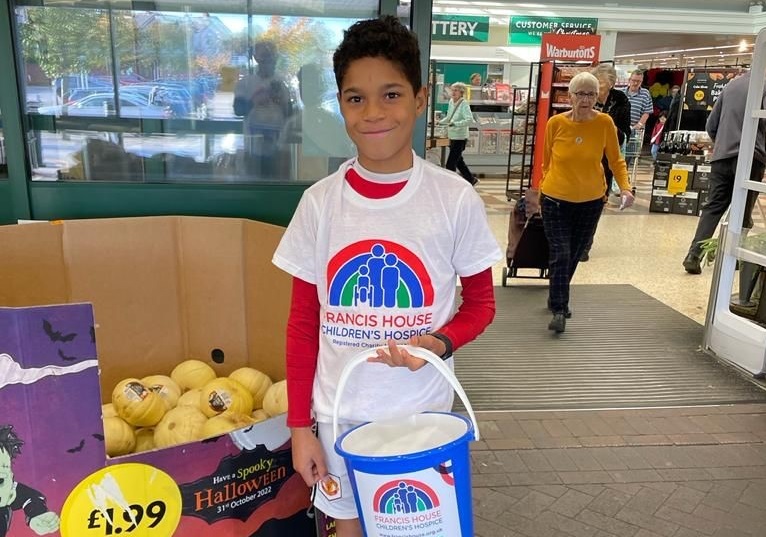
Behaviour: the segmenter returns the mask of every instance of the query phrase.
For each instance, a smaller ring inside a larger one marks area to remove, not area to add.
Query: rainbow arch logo
[[[333,306],[349,307],[364,306],[383,308],[415,308],[433,305],[434,293],[430,277],[421,260],[408,249],[396,243],[382,240],[366,240],[354,243],[342,249],[329,261],[327,270],[328,292],[328,305]]]
[[[398,479],[386,483],[379,487],[373,498],[373,508],[375,512],[382,514],[408,514],[426,511],[439,507],[440,503],[437,495],[428,485],[419,481],[407,479]]]

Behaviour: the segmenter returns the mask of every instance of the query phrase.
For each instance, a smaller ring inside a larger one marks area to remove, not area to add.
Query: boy
[[[370,363],[356,369],[344,394],[339,417],[345,430],[362,422],[452,408],[452,387],[431,367],[396,345],[405,343],[426,348],[452,363],[451,352],[477,337],[495,316],[491,266],[503,257],[489,228],[481,199],[466,181],[417,157],[411,149],[415,121],[427,106],[426,88],[422,87],[417,37],[392,17],[354,23],[333,57],[340,106],[348,134],[357,147],[358,157],[343,164],[338,171],[307,189],[272,261],[293,276],[292,301],[287,331],[288,424],[291,428],[294,467],[311,487],[318,484],[314,505],[336,520],[337,537],[360,537],[362,533],[345,464],[333,449],[332,412],[336,386],[345,362],[362,349],[370,348]],[[456,314],[454,306],[457,275],[462,279],[462,304]],[[312,433],[312,406],[318,427],[318,438]]]

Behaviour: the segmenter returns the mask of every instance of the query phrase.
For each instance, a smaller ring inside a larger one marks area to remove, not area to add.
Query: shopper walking
[[[598,80],[600,89],[593,109],[607,114],[611,117],[617,129],[618,142],[621,148],[631,131],[630,103],[626,95],[622,91],[614,89],[617,79],[616,71],[611,64],[603,63],[594,68],[591,72]],[[613,187],[613,179],[614,175],[609,166],[608,160],[605,154],[602,159],[602,165],[604,170],[605,188],[604,202],[608,201],[609,192]],[[589,240],[579,261],[588,262],[596,231],[594,228],[594,233]]]
[[[683,263],[684,269],[691,274],[701,274],[701,242],[712,237],[721,218],[731,203],[744,117],[750,77],[750,71],[726,84],[706,121],[706,131],[714,143],[713,154],[711,160],[710,187],[708,200],[702,210],[695,234]],[[749,179],[753,181],[761,181],[766,167],[766,120],[759,120],[756,142],[752,157],[753,161]],[[743,228],[752,228],[753,223],[751,213],[759,192],[749,191],[743,222]],[[765,87],[762,105],[766,109],[766,89]]]
[[[473,121],[473,116],[469,104],[465,99],[466,85],[458,82],[451,85],[451,98],[446,116],[440,121],[440,125],[446,125],[448,129],[449,147],[450,151],[447,159],[446,168],[452,171],[459,171],[460,175],[474,186],[478,182],[464,161],[463,156],[469,134],[469,126]]]
[[[569,84],[569,96],[573,107],[570,111],[553,116],[547,124],[543,154],[543,176],[541,186],[541,201],[544,229],[549,245],[549,294],[548,305],[554,316],[547,327],[557,333],[565,332],[566,319],[572,315],[569,306],[569,291],[570,283],[587,243],[593,234],[603,207],[604,179],[601,161],[604,153],[621,189],[623,206],[627,207],[633,203],[625,160],[620,152],[615,124],[609,115],[597,112],[593,107],[599,92],[599,80],[590,73],[584,72],[576,75]]]

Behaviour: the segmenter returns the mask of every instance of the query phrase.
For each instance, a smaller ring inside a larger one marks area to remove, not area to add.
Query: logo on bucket
[[[430,486],[420,481],[409,479],[398,479],[384,483],[378,487],[373,497],[373,506],[375,524],[377,528],[395,532],[410,532],[417,529],[434,528],[443,524],[439,495]]]
[[[381,486],[376,493],[373,500],[373,507],[377,513],[393,514],[400,513],[416,513],[430,510],[439,506],[439,499],[435,492],[426,484],[413,480],[404,479],[391,481]]]
[[[328,293],[328,302],[330,306],[343,306],[350,307],[362,305],[374,307],[399,308],[415,308],[433,305],[434,293],[430,278],[421,260],[408,249],[396,243],[380,240],[368,240],[354,243],[342,249],[329,261],[327,269]]]

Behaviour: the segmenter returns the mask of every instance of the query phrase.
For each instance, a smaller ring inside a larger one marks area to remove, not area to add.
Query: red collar
[[[353,167],[349,167],[346,173],[345,178],[350,187],[355,191],[362,196],[371,199],[382,199],[392,197],[398,193],[403,189],[407,182],[406,180],[394,183],[381,183],[370,181],[362,177]]]

